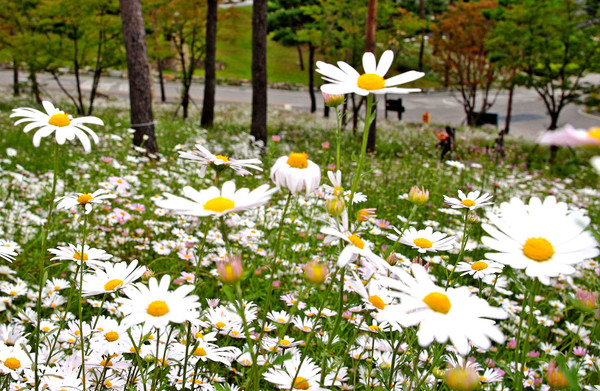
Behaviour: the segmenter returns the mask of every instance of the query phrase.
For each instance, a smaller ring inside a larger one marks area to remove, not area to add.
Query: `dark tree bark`
[[[16,96],[20,95],[19,76],[19,65],[17,60],[16,57],[13,57],[13,95]]]
[[[267,0],[255,0],[253,4],[252,23],[252,85],[253,89],[252,106],[252,115],[251,134],[257,141],[261,139],[266,147],[267,141],[267,42]]]
[[[366,51],[371,52],[375,55],[375,38],[376,22],[377,4],[377,0],[369,0],[367,10],[366,33]],[[367,143],[367,152],[371,153],[375,152],[376,142],[376,125],[377,113],[376,109],[377,105],[377,101],[373,95],[373,100],[374,116],[369,131]]]
[[[204,95],[201,122],[201,126],[208,127],[212,127],[214,119],[215,94],[216,90],[216,68],[215,64],[216,58],[217,18],[218,0],[208,0],[206,31],[206,49],[204,65],[205,65],[205,78]]]
[[[31,66],[30,65],[29,72],[29,78],[31,85],[31,93],[35,98],[38,105],[41,105],[42,103],[41,95],[38,80],[37,82],[37,77],[35,69]]]
[[[146,37],[143,19],[141,0],[120,0],[120,6],[122,19],[123,35],[125,43],[128,72],[130,95],[131,127],[135,130],[133,144],[145,147],[149,154],[156,154],[158,150],[154,129],[152,106],[152,100],[149,65],[146,43]]]
[[[304,66],[303,58],[301,45],[296,45],[297,49],[299,58],[299,66],[301,71],[304,71],[305,67]]]
[[[418,68],[421,72],[423,66],[424,46],[424,44],[425,28],[421,29],[421,40],[420,44],[419,57]],[[420,19],[423,20],[425,19],[424,6],[424,0],[420,0]]]
[[[164,103],[166,102],[166,98],[164,82],[163,71],[163,67],[162,60],[158,59],[157,62],[158,71],[160,88],[161,96],[161,102]]]
[[[316,112],[316,100],[314,88],[314,65],[315,47],[309,42],[309,67],[308,71],[309,75],[309,91],[311,106],[310,112],[312,113]]]

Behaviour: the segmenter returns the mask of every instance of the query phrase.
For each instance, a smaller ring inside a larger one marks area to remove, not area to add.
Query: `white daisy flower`
[[[84,246],[83,251],[81,251],[81,245],[77,245],[69,244],[68,247],[60,246],[55,249],[49,249],[48,251],[56,256],[50,260],[67,260],[74,261],[78,263],[84,262],[90,265],[101,265],[103,261],[110,259],[112,255],[107,253],[104,250],[93,248],[87,245]]]
[[[93,274],[86,274],[83,278],[83,287],[82,292],[83,296],[89,296],[101,294],[111,293],[124,288],[142,276],[146,270],[146,266],[137,267],[138,261],[134,259],[128,266],[126,262],[113,263],[105,262],[96,264],[97,267]]]
[[[91,148],[90,135],[95,143],[99,143],[99,139],[95,132],[83,124],[88,123],[98,125],[104,125],[103,121],[96,117],[91,116],[76,118],[54,107],[53,104],[47,101],[43,101],[42,104],[47,113],[31,108],[20,108],[14,109],[10,117],[23,117],[15,122],[15,126],[26,122],[29,122],[24,129],[25,134],[33,129],[39,128],[33,136],[33,145],[37,148],[40,144],[41,138],[48,136],[55,132],[55,136],[56,142],[60,145],[64,144],[66,140],[72,140],[76,137],[80,140],[86,152],[90,152]]]
[[[95,331],[90,340],[90,347],[92,351],[102,354],[119,354],[129,352],[131,343],[127,331],[130,328],[124,325],[119,325],[117,321],[108,317],[102,317],[98,319],[96,326]]]
[[[32,353],[22,349],[27,345],[17,346],[7,346],[2,343],[0,346],[0,373],[6,374],[11,376],[14,381],[20,378],[20,374],[24,371],[31,368],[32,361],[31,358]]]
[[[470,192],[466,195],[460,190],[458,190],[459,198],[452,198],[444,195],[444,202],[451,205],[451,207],[456,209],[461,208],[466,208],[472,210],[486,206],[494,203],[488,201],[494,197],[485,192],[482,196],[479,191]]]
[[[382,54],[378,65],[374,54],[370,52],[364,53],[362,61],[364,72],[362,75],[351,66],[343,61],[338,61],[337,66],[320,61],[316,63],[317,67],[316,72],[322,74],[324,80],[331,83],[321,86],[321,91],[325,93],[339,95],[350,93],[355,93],[359,95],[365,96],[370,93],[377,94],[384,94],[388,93],[401,94],[422,91],[417,88],[397,88],[395,86],[417,80],[425,75],[423,72],[411,71],[386,79],[384,77],[392,65],[394,56],[392,50],[387,50]]]
[[[322,233],[327,235],[322,242],[327,243],[340,239],[348,243],[339,256],[337,264],[339,267],[343,267],[354,261],[360,256],[364,257],[379,269],[385,269],[388,265],[386,261],[372,252],[370,245],[361,239],[359,235],[347,231],[341,232],[334,228],[330,227],[326,227],[321,230]]]
[[[194,147],[199,151],[187,152],[179,151],[179,157],[183,159],[188,159],[197,162],[201,165],[200,172],[201,177],[205,176],[207,167],[213,165],[216,169],[224,167],[230,167],[239,175],[248,175],[252,174],[246,168],[262,171],[262,168],[255,165],[263,163],[258,159],[249,159],[237,160],[224,155],[217,154],[217,155],[212,154],[208,149],[197,143]]]
[[[9,246],[0,245],[0,258],[2,258],[6,260],[7,261],[12,262],[17,255],[18,255],[14,248],[8,247]]]
[[[321,178],[321,171],[318,165],[307,159],[307,153],[297,153],[293,152],[288,156],[280,157],[275,163],[271,169],[270,178],[279,188],[283,187],[288,189],[292,194],[296,194],[304,190],[307,196],[315,191],[319,186]]]
[[[306,358],[302,364],[300,358],[297,354],[290,359],[283,362],[283,364],[269,369],[264,375],[265,380],[275,385],[277,388],[285,390],[309,390],[311,391],[322,390],[318,383],[320,379],[320,368],[315,364],[311,358]]]
[[[221,190],[213,186],[206,190],[198,191],[189,186],[184,187],[183,193],[187,198],[178,197],[169,193],[164,193],[165,199],[155,200],[156,205],[162,208],[173,210],[178,214],[184,215],[201,216],[214,216],[218,217],[226,214],[245,210],[257,207],[266,204],[277,190],[277,188],[271,188],[270,190],[268,185],[262,185],[252,191],[246,188],[241,188],[236,191],[234,180],[224,183]]]
[[[433,231],[432,227],[426,227],[425,229],[419,230],[413,227],[409,227],[404,233],[401,238],[400,243],[410,246],[418,250],[419,253],[446,251],[453,248],[455,241],[455,237],[449,237],[445,234]],[[394,242],[398,240],[398,235],[390,234],[386,237]],[[395,228],[393,229],[399,234],[400,232]]]
[[[379,320],[389,320],[397,322],[404,327],[420,325],[417,333],[419,344],[424,347],[429,345],[435,340],[440,343],[450,341],[462,355],[468,354],[471,349],[469,342],[482,349],[487,351],[491,346],[490,338],[500,344],[504,342],[505,337],[493,321],[486,318],[503,319],[508,316],[502,309],[490,306],[486,300],[471,295],[468,287],[452,288],[446,290],[434,284],[425,269],[420,264],[411,264],[413,278],[403,269],[395,268],[395,274],[399,279],[394,279],[383,277],[382,282],[390,288],[399,291],[396,295],[401,298],[401,304],[396,305],[392,304],[387,306],[379,315]],[[394,291],[389,293],[394,296]]]
[[[570,212],[566,204],[558,201],[551,195],[543,201],[534,197],[530,199],[529,204],[524,204],[519,198],[512,198],[510,203],[501,203],[499,214],[488,213],[487,216],[491,224],[482,224],[482,228],[491,236],[482,237],[482,243],[489,248],[498,252],[486,253],[486,258],[520,269],[525,269],[525,273],[530,277],[537,277],[543,284],[548,285],[551,277],[573,274],[576,270],[572,265],[576,264],[599,255],[596,241],[590,233],[585,231],[591,220],[578,211]]]
[[[474,262],[461,262],[456,265],[455,272],[460,272],[463,276],[468,274],[472,276],[476,279],[484,279],[487,275],[501,273],[504,265],[498,263],[493,261],[485,260],[481,260]]]
[[[99,189],[91,194],[87,193],[78,193],[74,195],[69,195],[57,198],[54,202],[58,202],[56,208],[60,210],[69,210],[78,205],[82,206],[85,210],[85,214],[89,214],[92,210],[92,204],[103,204],[105,200],[116,198],[116,195],[105,189]]]
[[[119,309],[125,316],[120,324],[131,325],[144,323],[145,330],[152,327],[163,328],[170,323],[196,322],[199,318],[198,308],[200,304],[196,295],[187,295],[194,289],[194,285],[182,285],[174,291],[168,291],[171,280],[170,275],[164,275],[159,283],[153,276],[148,282],[148,286],[138,283],[123,290],[126,297],[118,297],[115,301],[121,304]]]
[[[465,167],[466,166],[462,163],[457,161],[450,160],[448,160],[444,163],[452,167],[457,168],[460,170],[464,169]]]

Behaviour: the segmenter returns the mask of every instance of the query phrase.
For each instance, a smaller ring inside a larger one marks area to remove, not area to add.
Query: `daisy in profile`
[[[378,268],[385,270],[388,264],[384,259],[374,254],[370,247],[370,245],[361,239],[361,237],[356,233],[351,233],[345,225],[343,232],[331,227],[322,228],[321,233],[329,235],[324,238],[324,243],[328,243],[340,239],[348,244],[345,246],[339,256],[337,263],[339,267],[343,267],[350,263],[355,261],[360,256],[362,256]]]
[[[490,339],[500,343],[504,343],[505,337],[492,319],[503,319],[508,316],[502,309],[490,306],[487,301],[472,295],[467,287],[451,288],[446,290],[434,284],[426,270],[420,264],[412,264],[411,268],[414,278],[402,269],[394,268],[397,279],[382,277],[382,283],[390,288],[390,295],[395,295],[401,299],[401,304],[390,304],[379,315],[379,320],[386,320],[398,322],[404,327],[419,326],[417,334],[419,344],[424,347],[430,345],[434,340],[440,343],[450,340],[460,354],[465,355],[469,353],[471,349],[469,342],[486,351],[491,347]]]
[[[570,125],[565,125],[563,128],[552,131],[545,132],[541,137],[539,141],[540,144],[549,145],[575,146],[596,145],[596,146],[600,145],[600,127],[591,128],[587,130],[583,129],[577,129]]]
[[[489,275],[501,273],[504,265],[493,261],[487,260],[481,260],[474,262],[461,262],[456,265],[456,270],[454,271],[461,273],[461,275],[470,275],[477,279],[483,279]]]
[[[101,265],[103,261],[110,259],[112,255],[107,253],[104,250],[93,248],[87,245],[84,246],[83,251],[81,251],[81,245],[77,245],[70,244],[67,246],[60,246],[55,249],[49,249],[48,251],[56,256],[50,260],[67,260],[74,261],[78,263],[84,262],[90,265]]]
[[[138,261],[134,259],[128,266],[126,262],[113,263],[105,262],[96,264],[97,268],[95,269],[93,274],[88,274],[83,277],[83,287],[82,292],[83,296],[89,296],[101,294],[111,293],[126,287],[136,280],[140,278],[147,270],[145,266],[137,267]]]
[[[87,193],[78,193],[74,195],[69,195],[57,198],[54,202],[58,202],[57,209],[61,210],[69,210],[77,206],[81,206],[87,215],[92,211],[93,204],[103,204],[108,199],[116,198],[116,195],[105,189],[99,189],[91,194]]]
[[[96,117],[91,116],[76,118],[54,107],[53,103],[44,100],[42,103],[46,113],[40,111],[32,108],[20,108],[14,109],[10,117],[23,117],[16,121],[14,125],[29,122],[24,129],[25,134],[33,129],[39,128],[33,136],[33,146],[38,147],[42,138],[55,133],[56,142],[60,145],[64,144],[66,140],[72,140],[76,137],[80,140],[86,152],[90,152],[91,148],[90,135],[95,144],[99,142],[98,136],[89,128],[83,124],[104,125],[103,121]]]
[[[396,86],[416,80],[424,76],[424,72],[411,71],[386,79],[384,77],[389,70],[393,62],[394,56],[392,50],[387,50],[381,56],[378,65],[374,54],[370,52],[364,53],[362,61],[364,72],[365,73],[361,74],[348,64],[342,61],[338,61],[337,66],[320,61],[316,63],[317,67],[316,71],[323,75],[323,79],[329,83],[321,86],[321,91],[328,94],[341,95],[351,93],[355,93],[359,95],[366,96],[370,93],[377,94],[384,94],[388,93],[401,94],[421,91],[420,89],[414,88],[397,88]]]
[[[119,309],[125,316],[121,323],[127,325],[144,324],[144,330],[154,327],[161,329],[165,327],[170,323],[196,322],[199,318],[199,314],[197,310],[200,306],[197,295],[187,295],[194,289],[194,285],[182,285],[174,291],[168,291],[171,280],[170,275],[164,275],[159,283],[154,277],[149,280],[147,285],[140,283],[128,287],[122,291],[126,297],[117,298],[116,302],[120,303]]]
[[[6,260],[7,261],[12,262],[17,255],[18,255],[14,248],[8,246],[0,245],[0,258],[2,258]]]
[[[198,151],[189,152],[179,151],[178,153],[180,158],[194,161],[200,164],[200,176],[205,177],[207,167],[211,166],[218,169],[229,167],[235,171],[239,175],[249,175],[252,173],[246,169],[252,169],[262,171],[262,168],[256,165],[263,163],[258,159],[249,159],[237,160],[224,155],[217,154],[217,155],[212,154],[208,149],[197,143],[195,147]]]
[[[293,152],[288,156],[280,157],[275,163],[271,169],[270,175],[270,179],[276,184],[278,188],[287,188],[292,194],[296,194],[304,190],[307,196],[316,190],[320,183],[321,177],[321,172],[319,166],[307,158],[307,154]]]
[[[284,390],[309,390],[313,391],[322,390],[318,383],[320,379],[320,368],[315,364],[311,358],[307,358],[301,363],[300,356],[296,355],[285,361],[280,365],[269,369],[264,375],[265,380],[273,384],[278,388]]]
[[[187,198],[178,197],[169,193],[164,193],[165,199],[154,200],[157,206],[164,209],[174,210],[176,214],[198,216],[214,216],[218,217],[228,213],[232,213],[242,211],[260,206],[266,204],[277,190],[276,188],[269,189],[269,185],[262,185],[252,191],[246,188],[236,189],[234,181],[229,181],[224,183],[221,190],[213,186],[206,190],[198,191],[189,186],[184,187],[183,193]]]
[[[489,236],[482,237],[482,244],[497,252],[485,253],[486,258],[519,269],[525,269],[526,276],[538,278],[544,285],[549,285],[551,277],[573,274],[575,270],[574,265],[588,259],[594,258],[600,254],[597,247],[597,243],[592,234],[584,230],[591,222],[590,218],[577,211],[569,211],[566,203],[559,202],[551,195],[543,201],[533,196],[527,204],[517,198],[512,198],[509,203],[505,202],[500,205],[499,214],[487,213],[490,224],[482,224],[483,229]]]
[[[409,227],[404,233],[400,239],[400,243],[410,246],[418,250],[419,253],[446,251],[453,248],[455,241],[455,237],[449,237],[445,234],[433,231],[432,227],[426,227],[425,229],[419,230],[413,227]],[[390,234],[386,237],[394,242],[398,240],[398,235]],[[400,233],[395,227],[394,229],[396,233]]]
[[[494,197],[485,192],[482,196],[479,191],[470,192],[466,195],[460,190],[458,190],[458,194],[459,198],[452,198],[444,195],[444,202],[452,206],[451,207],[456,209],[461,208],[466,208],[472,210],[493,204],[489,201]]]

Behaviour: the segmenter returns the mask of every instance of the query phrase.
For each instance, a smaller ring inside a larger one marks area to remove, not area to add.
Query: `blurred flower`
[[[111,193],[105,189],[100,189],[91,194],[87,193],[78,193],[74,195],[70,195],[57,198],[54,202],[58,202],[56,208],[58,209],[69,210],[79,204],[84,210],[85,214],[89,214],[92,210],[92,204],[103,204],[105,200],[109,199],[116,198],[116,195]]]
[[[317,63],[317,72],[322,74],[324,80],[331,83],[321,86],[321,91],[325,93],[339,95],[349,93],[355,93],[366,97],[369,93],[378,94],[384,94],[388,93],[403,94],[421,91],[417,89],[396,88],[395,86],[406,83],[411,82],[424,76],[424,72],[410,71],[385,80],[384,77],[390,68],[393,62],[393,51],[387,50],[382,55],[378,65],[374,54],[370,52],[364,53],[362,62],[365,74],[360,75],[352,66],[340,60],[337,67],[333,65],[319,61]]]
[[[480,192],[476,191],[470,192],[466,195],[460,190],[458,190],[459,198],[452,198],[444,195],[444,202],[448,204],[453,208],[466,208],[472,210],[485,206],[493,204],[491,202],[487,202],[494,197],[486,193],[480,196]]]
[[[412,186],[408,194],[408,200],[412,203],[418,205],[422,205],[426,203],[429,199],[429,191],[424,189],[425,188],[420,188],[416,186]]]
[[[362,222],[362,221],[366,221],[372,218],[376,218],[378,216],[374,213],[376,212],[376,208],[363,208],[365,209],[360,209],[357,214],[357,221]]]
[[[562,128],[552,131],[547,131],[540,137],[539,144],[550,145],[571,146],[600,145],[600,127],[591,128],[587,130],[581,129],[575,129],[572,125],[567,125]]]
[[[537,277],[544,285],[549,285],[551,277],[572,274],[576,271],[573,265],[600,255],[596,241],[592,235],[584,230],[590,223],[590,218],[577,211],[570,212],[566,203],[559,202],[552,195],[543,201],[533,196],[527,205],[517,198],[512,198],[510,203],[505,202],[500,205],[499,214],[487,213],[490,224],[482,224],[482,228],[491,236],[482,237],[482,243],[496,252],[485,253],[486,258],[519,269],[525,269],[526,276]]]
[[[217,169],[228,167],[232,168],[238,175],[249,175],[252,173],[246,168],[261,171],[263,169],[255,164],[261,164],[260,159],[251,159],[237,160],[224,155],[214,155],[207,149],[200,144],[196,144],[195,147],[198,151],[188,152],[179,151],[179,156],[180,158],[194,161],[200,164],[200,176],[205,177],[207,167],[211,166]]]
[[[479,368],[478,364],[462,358],[458,360],[449,359],[448,361],[450,365],[445,374],[445,381],[450,389],[458,391],[471,391],[477,389],[480,385],[480,377],[478,372]]]
[[[281,136],[277,135],[272,135],[272,141],[275,142],[280,142],[281,140]]]
[[[312,283],[319,284],[325,281],[327,277],[328,273],[328,268],[327,263],[318,261],[319,260],[314,260],[307,263],[302,267],[304,271],[305,278]]]
[[[224,261],[217,261],[217,269],[220,279],[224,282],[229,283],[233,283],[241,279],[243,274],[243,269],[241,255],[232,256],[232,255],[226,253]]]
[[[550,386],[554,388],[560,389],[569,387],[570,383],[566,375],[557,367],[556,363],[553,359],[549,365],[547,369],[546,378]]]
[[[40,111],[32,108],[20,108],[14,109],[10,117],[23,117],[15,122],[15,126],[22,123],[29,122],[24,129],[25,134],[34,128],[41,128],[33,135],[33,145],[38,147],[42,138],[55,133],[56,142],[60,145],[64,144],[66,140],[72,140],[76,137],[80,140],[86,152],[91,152],[91,143],[88,134],[96,144],[99,142],[98,136],[93,131],[83,124],[87,123],[98,125],[104,125],[103,121],[96,117],[91,116],[76,118],[54,107],[53,104],[47,101],[43,101],[42,104],[46,113]]]
[[[234,181],[229,181],[224,183],[221,190],[213,186],[206,190],[198,191],[189,186],[183,187],[183,193],[187,198],[178,197],[169,193],[164,193],[165,199],[161,199],[155,200],[156,205],[161,208],[174,210],[176,214],[198,216],[221,216],[225,214],[246,210],[263,205],[269,201],[271,197],[277,190],[276,188],[269,189],[269,185],[263,185],[252,191],[246,188],[236,190]]]
[[[584,290],[577,288],[576,293],[576,299],[577,299],[585,306],[589,308],[596,308],[597,302],[597,293],[595,292]]]
[[[340,95],[328,94],[322,91],[322,95],[326,106],[331,107],[337,107],[345,103],[345,97],[344,95]]]
[[[0,246],[0,258],[2,258],[6,260],[7,261],[12,262],[17,255],[18,255],[14,248],[9,247],[1,245]]]
[[[464,169],[465,167],[466,166],[462,163],[457,161],[448,160],[444,162],[451,167],[457,168],[460,170]]]
[[[329,215],[335,217],[335,216],[339,216],[345,209],[345,202],[343,198],[339,197],[334,197],[327,200],[325,206],[327,211]]]
[[[307,195],[316,190],[320,183],[321,177],[321,172],[319,166],[307,159],[307,153],[298,153],[292,152],[288,157],[284,156],[279,158],[275,163],[271,169],[270,178],[279,188],[287,188],[292,194],[296,194],[304,190]]]

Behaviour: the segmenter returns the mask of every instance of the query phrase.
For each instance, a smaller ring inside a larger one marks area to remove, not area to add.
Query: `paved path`
[[[465,115],[462,107],[451,92],[425,92],[401,96],[406,110],[402,119],[413,122],[421,122],[423,112],[431,112],[433,122],[446,123],[457,125],[463,123]],[[547,128],[549,121],[542,101],[533,90],[519,89],[515,92],[511,125],[511,134],[532,139],[536,138]],[[310,107],[308,92],[268,89],[268,101],[270,106],[290,110],[309,111]],[[216,97],[217,104],[251,104],[251,86],[217,86]],[[600,118],[583,113],[583,108],[575,105],[569,105],[561,112],[560,124],[569,123],[578,128],[587,128],[600,125]],[[125,78],[105,76],[100,80],[99,93],[119,99],[128,99],[128,82]],[[500,113],[500,126],[503,127],[507,103],[507,92],[501,91],[498,95],[495,103],[490,111]],[[39,74],[39,81],[48,94],[62,93],[50,74]],[[179,82],[166,82],[166,92],[169,102],[177,102],[180,96],[181,86]],[[12,81],[12,70],[0,70],[0,88],[10,89]],[[191,89],[191,96],[200,106],[203,94],[203,85],[195,83]],[[73,75],[63,75],[60,80],[68,90],[74,91],[75,81]],[[92,78],[86,75],[82,77],[82,87],[86,92],[91,88]],[[383,102],[379,102],[379,117],[383,116],[384,110]],[[324,107],[319,93],[317,100],[319,111]],[[159,86],[155,81],[156,98],[160,97]],[[391,118],[396,118],[396,113],[390,113]]]

